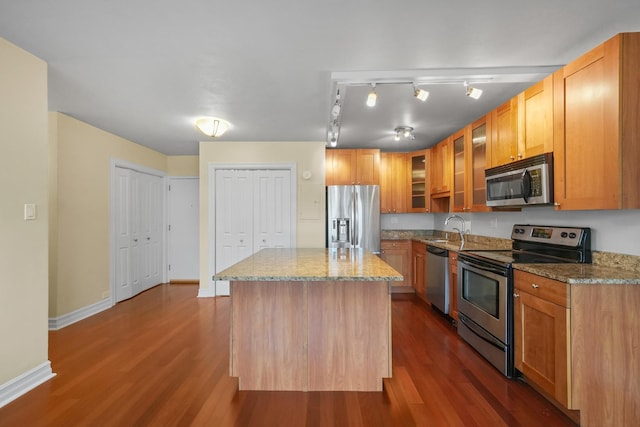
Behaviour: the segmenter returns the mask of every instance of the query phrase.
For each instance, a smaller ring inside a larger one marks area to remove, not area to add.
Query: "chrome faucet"
[[[454,214],[447,217],[444,223],[446,225],[452,220],[456,220],[460,221],[461,225],[461,228],[453,228],[453,230],[458,232],[460,237],[461,243],[461,248],[464,244],[464,235],[465,221],[461,216],[457,215]]]

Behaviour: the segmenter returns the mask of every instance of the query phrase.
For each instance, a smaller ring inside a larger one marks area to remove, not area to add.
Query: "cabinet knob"
[[[534,289],[538,289],[539,287],[540,286],[534,283],[532,285],[533,290]]]
[[[515,160],[515,156],[511,155],[510,158],[510,160]]]
[[[518,153],[517,156],[520,160],[521,159],[523,158],[523,155],[520,153]]]
[[[519,294],[514,292],[513,295],[514,298],[519,298],[520,295]]]

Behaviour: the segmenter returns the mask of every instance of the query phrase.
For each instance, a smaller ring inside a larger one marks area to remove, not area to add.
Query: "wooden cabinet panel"
[[[522,153],[524,158],[553,151],[553,74],[549,76],[524,91],[518,95],[518,153]]]
[[[450,151],[451,139],[450,137],[431,148],[431,194],[450,192],[450,184],[451,168],[450,164],[451,162]]]
[[[401,282],[393,282],[392,292],[414,292],[412,285],[412,277],[411,272],[412,268],[411,244],[411,240],[381,240],[381,258],[393,268],[404,276],[404,280]]]
[[[514,97],[493,111],[492,112],[492,119],[491,158],[491,167],[506,164],[523,157],[522,153],[517,153],[517,124],[518,112],[517,97]]]
[[[380,181],[381,199],[381,213],[407,213],[407,208],[409,178],[407,166],[407,153],[381,153]]]
[[[449,273],[450,293],[449,297],[450,301],[450,316],[458,322],[458,257],[458,253],[454,251],[449,251]]]
[[[380,153],[378,149],[327,149],[325,152],[325,179],[326,185],[350,185],[354,184],[363,185],[379,185],[380,181]]]
[[[418,152],[410,153],[407,159],[410,178],[410,199],[408,205],[408,211],[417,213],[430,212],[430,172],[429,168],[430,160],[430,150],[423,150]]]
[[[569,319],[570,314],[567,284],[516,270],[514,274],[515,283],[514,302],[514,318],[515,366],[531,381],[566,408],[571,409],[571,377]]]
[[[465,148],[469,136],[466,132],[467,128],[465,128],[452,135],[453,156],[452,205],[452,211],[457,212],[461,212],[470,210],[466,203],[468,199],[465,195],[466,181],[466,177],[465,172],[467,168],[465,159],[467,155]]]
[[[413,287],[417,295],[426,301],[426,285],[425,281],[426,267],[426,244],[420,242],[412,241],[412,277]]]
[[[640,33],[624,33],[616,36],[569,64],[554,74],[554,155],[555,201],[559,209],[640,209],[640,167],[640,145],[638,139],[640,132],[639,108],[640,104],[640,78],[638,71],[640,64]]]

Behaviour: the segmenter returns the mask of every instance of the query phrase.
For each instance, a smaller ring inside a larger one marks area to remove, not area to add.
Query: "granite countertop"
[[[611,284],[640,285],[640,257],[631,255],[593,251],[593,264],[512,264],[515,269],[553,279],[573,285],[596,284],[606,285]],[[462,247],[457,233],[434,230],[382,230],[382,240],[412,240],[454,251],[490,250],[511,249],[511,239],[505,239],[473,235],[465,236],[465,243]]]
[[[213,280],[246,281],[399,281],[403,280],[403,276],[371,252],[357,249],[287,248],[264,249],[224,270],[214,275]]]
[[[513,264],[514,269],[524,271],[563,282],[573,285],[595,284],[610,285],[620,284],[625,285],[640,285],[640,274],[632,270],[628,270],[605,265],[591,264]]]

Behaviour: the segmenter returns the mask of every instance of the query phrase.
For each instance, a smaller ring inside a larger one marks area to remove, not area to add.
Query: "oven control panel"
[[[513,226],[511,238],[514,240],[531,242],[535,242],[572,247],[578,247],[582,245],[590,232],[590,228],[551,226],[525,225],[518,224]]]

